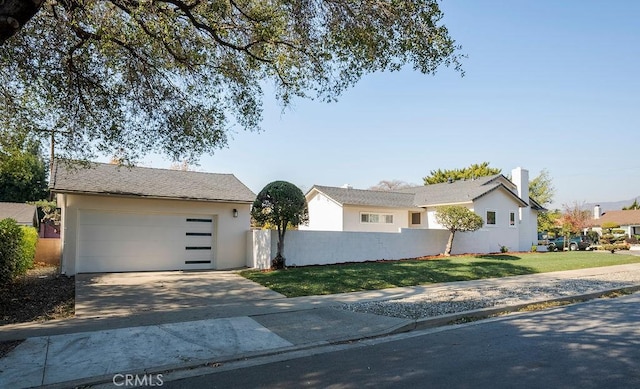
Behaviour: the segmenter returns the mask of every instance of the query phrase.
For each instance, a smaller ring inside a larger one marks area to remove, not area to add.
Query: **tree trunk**
[[[4,0],[0,2],[0,44],[2,44],[18,32],[39,10],[44,0]]]
[[[285,259],[283,255],[284,249],[284,238],[286,230],[286,224],[284,230],[279,224],[277,227],[278,234],[277,251],[276,257],[272,261],[272,269],[281,269],[285,268]]]
[[[450,233],[450,234],[445,250],[444,255],[446,256],[450,256],[451,254],[455,232],[455,230],[451,230]]]

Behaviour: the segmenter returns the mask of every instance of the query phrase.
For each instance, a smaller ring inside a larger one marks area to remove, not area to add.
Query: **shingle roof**
[[[590,224],[592,226],[599,226],[606,222],[612,222],[618,224],[622,226],[635,225],[640,225],[640,210],[618,210],[616,211],[608,211],[601,215],[599,219],[593,219]]]
[[[514,196],[518,202],[522,202],[512,190],[505,185],[507,180],[500,174],[498,175],[480,177],[473,180],[459,180],[448,183],[433,184],[406,189],[402,191],[415,193],[415,204],[422,207],[439,205],[471,202],[496,189],[502,188]],[[501,176],[505,180],[500,180]]]
[[[314,188],[328,196],[335,201],[343,205],[359,205],[374,206],[390,208],[398,208],[415,207],[413,203],[414,195],[409,193],[403,193],[384,191],[363,190],[359,189],[336,187],[313,185],[312,191]]]
[[[50,190],[59,193],[81,193],[176,199],[183,199],[209,201],[253,202],[256,195],[232,174],[223,174],[176,170],[121,166],[110,164],[92,163],[89,169],[57,161]]]
[[[22,203],[0,202],[0,220],[7,218],[11,218],[17,221],[18,224],[25,225],[37,225],[36,206],[28,204]]]
[[[523,206],[527,205],[511,188],[507,187],[508,181],[503,175],[494,175],[471,180],[460,180],[449,183],[444,183],[413,187],[395,191],[382,191],[351,189],[316,185],[312,188],[324,193],[335,201],[344,205],[357,205],[376,206],[392,208],[412,208],[471,202],[494,190],[503,189],[509,193]]]

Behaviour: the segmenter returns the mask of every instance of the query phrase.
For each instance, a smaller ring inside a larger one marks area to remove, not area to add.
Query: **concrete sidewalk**
[[[111,382],[115,374],[140,374],[193,367],[268,354],[273,354],[378,336],[421,327],[418,322],[425,324],[425,320],[420,321],[353,312],[331,307],[346,303],[395,299],[447,291],[496,286],[517,286],[526,283],[543,283],[566,279],[579,279],[614,273],[640,272],[640,264],[607,267],[502,278],[331,295],[261,300],[248,304],[229,304],[165,314],[144,312],[131,318],[70,320],[37,324],[6,326],[0,327],[0,340],[21,339],[25,341],[0,360],[0,388],[20,388],[45,385],[64,387]],[[433,323],[442,324],[442,318],[432,318]]]

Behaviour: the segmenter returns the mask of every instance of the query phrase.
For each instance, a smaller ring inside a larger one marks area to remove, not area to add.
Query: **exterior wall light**
[[[238,217],[238,211],[237,209],[233,209],[233,217],[236,218]]]

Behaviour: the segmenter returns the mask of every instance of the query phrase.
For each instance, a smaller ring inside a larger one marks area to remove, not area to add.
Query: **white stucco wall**
[[[298,229],[303,230],[336,231],[343,231],[343,221],[342,206],[321,193],[317,193],[309,199],[308,199],[309,223],[308,225],[300,225]]]
[[[441,254],[444,250],[448,236],[448,231],[419,229],[402,229],[401,232],[392,233],[374,232],[296,231],[288,231],[285,237],[284,254],[288,266],[320,265],[349,262],[360,262],[374,260],[394,260]],[[277,240],[277,231],[271,231],[271,238],[270,257],[275,256]]]
[[[519,203],[515,200],[503,190],[495,190],[478,199],[474,203],[474,212],[482,217],[484,222],[484,226],[481,230],[485,233],[486,252],[499,252],[502,245],[508,247],[510,251],[520,251],[520,225],[518,221],[519,209]],[[496,225],[487,225],[487,211],[496,211]],[[514,212],[516,221],[514,226],[510,226],[509,222],[510,212]],[[530,242],[528,242],[528,246],[527,252],[530,248]]]
[[[288,266],[297,266],[320,265],[378,260],[396,260],[443,254],[449,235],[448,230],[418,229],[403,229],[399,232],[393,233],[371,232],[302,231],[288,231],[285,238],[284,253]],[[249,232],[248,238],[251,246],[251,252],[247,260],[247,266],[267,270],[271,265],[271,260],[275,255],[278,236],[276,231],[260,230]],[[487,240],[491,233],[485,229],[473,232],[457,233],[454,240],[452,254],[483,254],[499,251]]]
[[[272,248],[271,239],[272,231],[259,229],[261,230],[250,230],[247,234],[247,259],[246,266],[250,268],[267,269],[271,268],[271,246]],[[277,240],[277,235],[274,236]]]
[[[214,260],[212,265],[213,269],[231,269],[245,266],[247,262],[247,239],[246,234],[250,224],[250,204],[209,202],[178,200],[168,200],[106,196],[81,195],[69,194],[64,195],[58,194],[57,199],[62,209],[62,227],[61,238],[63,243],[62,254],[61,271],[66,274],[71,275],[76,273],[77,244],[79,211],[86,210],[137,213],[214,216],[216,223],[213,239]],[[233,209],[238,209],[238,218],[233,218]]]
[[[437,207],[428,207],[425,212],[426,214],[426,228],[433,229],[445,229],[442,225],[437,222],[436,217]],[[454,204],[459,206],[463,206],[473,211],[473,206],[472,202],[467,204]]]
[[[344,224],[344,231],[379,232],[398,232],[401,228],[405,228],[409,227],[409,212],[405,209],[396,209],[372,207],[354,206],[344,206],[343,210]],[[365,223],[361,222],[361,213],[369,213],[385,215],[393,215],[393,223]]]

